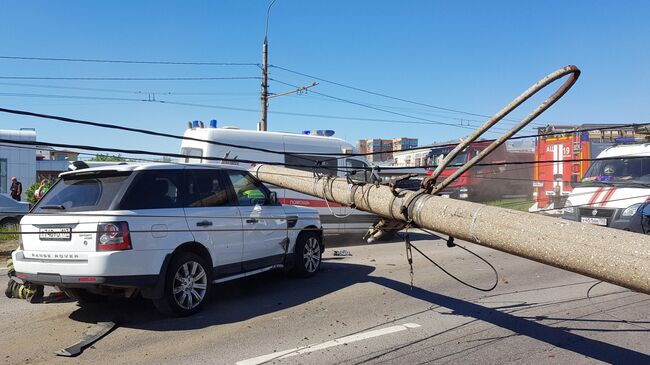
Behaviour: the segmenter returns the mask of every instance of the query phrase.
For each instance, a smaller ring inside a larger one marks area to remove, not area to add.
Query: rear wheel
[[[154,304],[160,312],[167,315],[180,316],[187,316],[198,312],[205,304],[209,297],[211,286],[211,272],[205,260],[196,254],[189,252],[183,252],[173,258],[169,266],[165,276],[164,291],[163,297],[158,299],[154,299]]]
[[[0,229],[8,231],[10,230],[12,231],[16,231],[19,227],[19,222],[17,219],[11,218],[7,218],[1,221],[0,222]]]
[[[322,245],[320,236],[318,234],[311,232],[303,232],[298,237],[295,250],[296,256],[296,262],[292,272],[297,276],[306,277],[312,276],[316,273],[320,266],[322,258]]]

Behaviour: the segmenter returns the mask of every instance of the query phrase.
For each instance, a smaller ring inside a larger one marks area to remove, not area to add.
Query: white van
[[[617,145],[604,150],[591,165],[583,178],[574,188],[567,200],[563,213],[563,218],[592,224],[639,232],[646,230],[641,226],[644,221],[641,216],[650,196],[650,144],[631,144],[629,145]]]
[[[230,147],[186,139],[181,144],[181,154],[188,156],[184,161],[191,163],[214,163],[235,164],[249,169],[258,164],[267,162],[294,165],[289,167],[313,172],[313,166],[320,162],[318,172],[343,177],[346,170],[358,168],[357,172],[350,177],[354,180],[364,182],[372,182],[375,178],[369,169],[371,167],[366,160],[358,157],[318,156],[319,153],[354,153],[355,149],[351,144],[339,138],[290,133],[242,130],[235,127],[224,127],[220,128],[195,126],[187,129],[183,137],[283,152],[291,152],[291,155],[263,152],[244,148]],[[279,187],[268,186],[277,193],[279,202],[286,205],[298,205],[317,209],[326,235],[346,233],[361,233],[367,231],[370,225],[378,221],[379,216],[353,209],[315,197]],[[240,162],[207,160],[203,157],[211,157],[255,162]]]

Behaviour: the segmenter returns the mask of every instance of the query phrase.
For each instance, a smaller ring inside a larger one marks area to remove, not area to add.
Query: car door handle
[[[246,222],[249,223],[253,223],[251,224],[259,222],[257,219],[253,218],[249,219],[247,219]]]
[[[205,220],[203,221],[197,222],[196,225],[197,226],[201,227],[206,226],[212,226],[213,224],[213,222]]]

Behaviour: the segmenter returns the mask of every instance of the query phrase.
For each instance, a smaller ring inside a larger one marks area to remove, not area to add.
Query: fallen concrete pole
[[[650,236],[490,206],[409,191],[400,191],[399,196],[394,196],[389,186],[377,186],[370,184],[354,187],[344,179],[324,176],[318,177],[309,172],[268,165],[259,165],[252,172],[264,182],[349,206],[353,204],[357,209],[373,213],[386,218],[404,220],[403,207],[408,207],[408,215],[418,226],[491,248],[641,292],[650,295]]]

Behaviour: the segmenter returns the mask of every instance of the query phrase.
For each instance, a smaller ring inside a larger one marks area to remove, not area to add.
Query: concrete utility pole
[[[261,120],[258,129],[262,131],[267,131],[268,98],[268,41],[267,37],[268,31],[268,24],[271,7],[272,7],[276,0],[273,0],[269,5],[267,9],[264,43],[263,44],[262,74],[261,95]]]
[[[398,196],[393,195],[390,187],[370,184],[351,186],[345,179],[325,176],[316,177],[313,173],[269,165],[258,165],[253,172],[261,181],[348,206],[353,204],[357,209],[373,213],[388,219],[406,220],[403,211],[407,206],[408,215],[415,225],[464,240],[597,279],[650,295],[650,236],[490,206],[409,191],[400,191]]]
[[[489,119],[464,141],[451,151],[433,175],[423,180],[420,191],[395,191],[387,186],[368,184],[355,184],[347,179],[316,175],[312,173],[268,165],[257,166],[254,171],[259,179],[267,183],[318,197],[379,215],[389,222],[411,222],[416,226],[519,256],[645,293],[650,295],[650,236],[585,224],[436,196],[435,192],[440,190],[529,123],[560,99],[576,81],[580,73],[576,66],[567,66],[553,72],[529,88]],[[436,185],[436,174],[441,170],[465,147],[513,110],[549,84],[568,75],[566,82],[528,115],[454,173]]]

